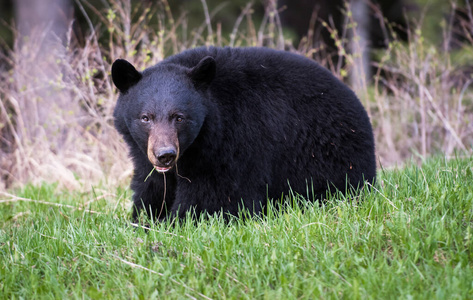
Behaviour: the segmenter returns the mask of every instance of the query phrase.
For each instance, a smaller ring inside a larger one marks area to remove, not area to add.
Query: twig
[[[88,201],[84,203],[79,207],[82,208],[86,206],[87,206],[93,202],[95,202],[99,200],[104,199],[109,196],[117,197],[116,196],[116,194],[112,193],[106,193],[108,194],[104,194],[96,197],[95,198]]]
[[[0,192],[0,195],[5,195],[3,196],[11,197],[11,199],[1,200],[0,199],[0,204],[3,203],[18,202],[22,201],[27,202],[32,202],[37,203],[54,206],[71,208],[73,209],[82,210],[86,212],[98,214],[104,214],[101,212],[99,212],[78,207],[70,205],[57,203],[49,202],[41,200],[37,200],[26,198],[19,197],[5,192]]]
[[[175,167],[176,169],[176,175],[181,178],[186,180],[190,183],[192,183],[192,181],[188,178],[179,174],[178,169],[177,163]]]
[[[213,44],[213,32],[211,23],[211,19],[210,17],[208,8],[205,0],[201,0],[201,1],[204,11],[207,26],[208,34],[207,42],[208,42],[210,37],[211,44]]]
[[[166,176],[164,172],[163,175],[164,181],[164,185],[163,198],[162,203],[159,214],[157,218],[159,221],[159,217],[160,218],[163,211],[164,206],[166,199],[167,186],[166,183]]]
[[[389,199],[377,189],[369,182],[366,182],[367,186],[368,185],[376,191],[384,198],[387,200],[390,205],[396,209],[398,209],[390,199]]]
[[[427,99],[433,107],[434,111],[440,119],[444,125],[444,126],[452,135],[454,139],[461,148],[463,150],[467,150],[461,139],[456,132],[452,126],[435,102],[433,97],[429,91],[425,86],[419,85],[420,89],[423,90],[425,95],[426,95]]]
[[[235,41],[238,29],[244,17],[248,15],[253,4],[252,2],[249,2],[245,7],[242,12],[238,17],[235,23],[232,31],[230,35],[230,39],[229,46],[232,47],[235,45]]]

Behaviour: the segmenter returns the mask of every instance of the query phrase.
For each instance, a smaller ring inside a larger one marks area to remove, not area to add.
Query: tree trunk
[[[371,77],[369,51],[369,47],[368,43],[369,39],[369,35],[370,19],[368,7],[366,0],[352,0],[350,4],[353,20],[356,24],[356,27],[351,31],[350,42],[350,51],[354,58],[354,63],[353,70],[350,75],[350,80],[354,89],[358,91],[366,91],[366,83]]]

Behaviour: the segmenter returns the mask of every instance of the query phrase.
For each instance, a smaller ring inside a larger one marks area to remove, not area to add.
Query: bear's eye
[[[150,121],[149,116],[145,115],[142,115],[141,117],[141,121],[145,123],[148,123]]]
[[[184,121],[184,117],[180,115],[178,115],[176,117],[175,116],[176,122],[180,123]]]

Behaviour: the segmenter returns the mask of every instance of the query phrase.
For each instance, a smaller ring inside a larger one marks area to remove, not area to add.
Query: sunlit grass
[[[473,295],[473,158],[447,160],[441,159],[430,160],[421,167],[411,166],[398,170],[381,171],[374,190],[365,192],[355,201],[339,201],[336,196],[323,207],[302,201],[298,206],[287,207],[281,213],[270,210],[266,216],[252,219],[242,218],[225,222],[220,215],[194,221],[190,219],[149,225],[149,229],[130,225],[128,217],[130,192],[126,190],[109,191],[99,190],[89,193],[68,192],[46,184],[40,187],[27,186],[13,195],[2,195],[0,206],[0,298],[65,298],[198,298],[247,298],[304,298],[396,299],[401,298],[429,299],[433,298],[464,299]],[[24,199],[45,201],[38,204]]]

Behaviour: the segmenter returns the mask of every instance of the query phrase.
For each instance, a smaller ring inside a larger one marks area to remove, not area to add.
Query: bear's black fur
[[[367,113],[353,92],[324,68],[306,58],[296,54],[264,48],[228,48],[200,47],[168,58],[140,73],[126,60],[117,60],[112,67],[112,78],[120,93],[114,114],[116,127],[128,144],[134,165],[134,174],[131,185],[134,195],[134,219],[142,209],[155,218],[183,216],[193,208],[197,214],[205,211],[211,213],[222,211],[236,216],[242,205],[252,213],[260,213],[269,199],[278,199],[290,190],[304,195],[313,190],[317,198],[324,198],[328,189],[346,191],[347,187],[361,188],[365,181],[373,182],[376,175],[375,150],[372,130]]]

